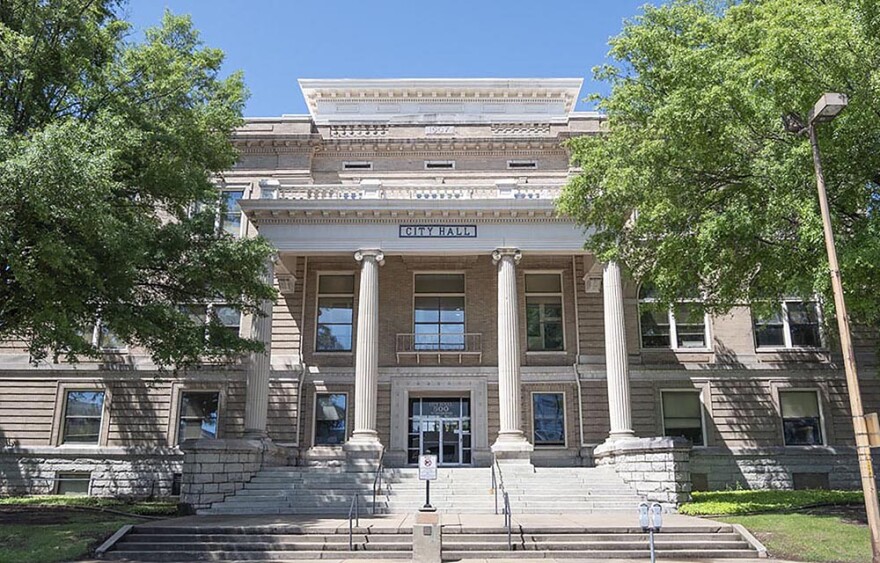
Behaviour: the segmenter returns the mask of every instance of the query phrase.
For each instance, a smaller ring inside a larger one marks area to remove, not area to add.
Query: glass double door
[[[411,464],[418,463],[418,455],[438,455],[438,465],[462,465],[471,463],[471,434],[469,404],[469,398],[446,399],[420,398],[410,400],[410,414],[408,460]]]

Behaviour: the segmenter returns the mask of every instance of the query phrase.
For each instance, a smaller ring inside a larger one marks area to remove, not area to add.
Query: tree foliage
[[[701,289],[707,310],[720,312],[742,302],[755,302],[783,295],[824,295],[827,308],[833,307],[808,136],[785,132],[782,117],[794,114],[803,119],[823,92],[841,92],[849,95],[850,105],[837,119],[818,128],[841,267],[851,315],[859,321],[876,323],[880,315],[880,141],[880,5],[874,0],[758,0],[738,2],[679,0],[658,8],[648,7],[610,41],[612,64],[595,69],[596,77],[610,82],[610,95],[597,100],[607,116],[607,132],[601,136],[572,140],[573,160],[583,171],[566,186],[560,209],[596,231],[586,243],[604,260],[620,260],[639,281],[652,279],[665,302]]]
[[[246,93],[240,73],[221,79],[222,52],[203,46],[189,19],[166,13],[159,27],[148,30],[142,43],[131,42],[118,0],[1,0],[0,5],[0,319],[0,339],[24,339],[34,359],[98,355],[90,340],[89,327],[98,321],[131,346],[145,347],[159,365],[185,365],[204,359],[228,359],[260,348],[260,344],[225,332],[216,319],[204,326],[181,311],[181,304],[223,302],[251,313],[275,291],[260,278],[271,249],[262,239],[238,240],[216,229],[216,216],[222,205],[213,180],[236,161],[230,135],[240,122]]]

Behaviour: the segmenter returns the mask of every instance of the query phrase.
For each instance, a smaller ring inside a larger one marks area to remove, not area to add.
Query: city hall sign
[[[399,225],[399,238],[477,238],[477,225],[438,225]]]

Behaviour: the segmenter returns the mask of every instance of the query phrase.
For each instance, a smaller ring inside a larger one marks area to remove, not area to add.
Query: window
[[[315,429],[314,445],[342,445],[346,439],[347,395],[342,393],[336,394],[316,394]]]
[[[464,303],[465,283],[464,274],[416,274],[414,284],[415,291],[414,304],[414,347],[416,351],[461,351],[465,349],[465,308]]]
[[[533,169],[537,168],[537,162],[528,160],[508,160],[507,163],[507,169]]]
[[[99,321],[98,323],[89,325],[79,334],[89,343],[100,350],[107,352],[120,352],[126,349],[125,343],[121,340],[105,325]]]
[[[823,445],[823,440],[821,426],[821,414],[817,392],[812,390],[804,391],[780,391],[779,395],[783,426],[784,442],[785,446],[800,445]]]
[[[318,293],[316,335],[316,344],[315,348],[317,352],[352,352],[354,276],[350,274],[323,274],[318,276]]]
[[[705,445],[703,426],[702,408],[699,391],[662,391],[661,396],[664,436],[671,437],[682,437],[688,439],[696,446],[701,446]]]
[[[362,161],[357,161],[355,162],[343,162],[343,170],[372,170],[373,166],[372,162]]]
[[[230,332],[233,336],[239,336],[241,324],[241,314],[239,310],[228,305],[211,303],[206,305],[185,305],[180,307],[180,310],[186,314],[196,323],[205,326],[210,320],[214,320],[221,326],[223,330]]]
[[[639,290],[639,305],[641,342],[642,348],[703,349],[708,347],[705,315],[698,308],[693,300],[677,303],[670,309],[658,309],[656,305],[657,297],[655,288],[645,283]]]
[[[239,201],[243,198],[244,190],[225,190],[221,192],[221,212],[219,218],[220,228],[227,233],[235,237],[241,236],[242,211],[239,205]]]
[[[55,493],[61,495],[88,495],[90,491],[90,486],[91,474],[88,472],[65,472],[61,473],[57,473],[55,479]]]
[[[781,302],[778,308],[768,316],[764,317],[754,316],[754,329],[757,348],[819,348],[822,344],[820,326],[820,319],[819,306],[817,302],[806,302],[798,300],[786,300]]]
[[[455,161],[425,161],[424,164],[426,170],[447,169],[455,169]]]
[[[532,393],[533,411],[533,437],[535,446],[565,446],[565,418],[564,393]]]
[[[68,390],[66,394],[64,416],[62,443],[99,444],[102,422],[104,399],[104,392],[97,390]]]
[[[178,432],[178,444],[185,440],[211,438],[216,438],[218,427],[219,392],[191,391],[182,391],[180,399],[179,421]]]
[[[525,278],[527,332],[527,351],[564,351],[564,337],[562,303],[562,281],[561,274],[553,273],[526,273]]]

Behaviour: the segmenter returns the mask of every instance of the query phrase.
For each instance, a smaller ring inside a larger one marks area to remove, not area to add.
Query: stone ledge
[[[608,442],[598,445],[593,451],[593,457],[601,457],[609,455],[633,454],[678,451],[690,452],[692,447],[689,441],[681,438],[657,437],[651,438],[631,438]]]

